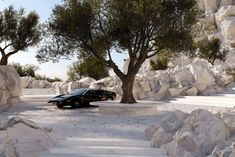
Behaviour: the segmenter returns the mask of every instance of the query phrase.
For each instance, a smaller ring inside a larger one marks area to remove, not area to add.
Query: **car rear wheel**
[[[58,108],[62,109],[64,106],[62,104],[58,103],[56,103],[57,108]]]

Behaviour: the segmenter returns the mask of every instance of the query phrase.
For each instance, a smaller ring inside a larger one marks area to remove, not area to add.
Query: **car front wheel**
[[[58,103],[56,103],[57,108],[58,108],[62,109],[64,106],[62,104]]]

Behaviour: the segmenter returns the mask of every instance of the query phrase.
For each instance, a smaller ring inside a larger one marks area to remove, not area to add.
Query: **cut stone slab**
[[[120,115],[137,116],[150,115],[154,115],[158,114],[158,112],[156,102],[153,104],[152,105],[150,101],[143,102],[145,103],[131,104],[120,104],[119,102],[115,101],[111,102],[93,102],[90,104],[99,106],[99,112],[105,114],[116,115]]]
[[[64,141],[61,141],[55,148],[51,148],[48,153],[44,153],[39,157],[121,157],[157,157],[155,156],[162,157],[167,157],[165,150],[161,149],[158,149],[150,147],[150,143],[147,141],[143,140],[116,138],[78,138],[74,137],[72,138],[68,138]]]

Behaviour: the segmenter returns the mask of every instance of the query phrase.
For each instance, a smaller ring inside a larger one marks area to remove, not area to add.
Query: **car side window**
[[[96,95],[101,96],[103,93],[103,91],[101,90],[97,90],[96,93]]]
[[[95,91],[91,90],[93,91],[90,91],[90,94],[88,95],[93,96],[95,95]]]
[[[90,95],[91,90],[90,92],[89,90],[84,94],[86,95]]]

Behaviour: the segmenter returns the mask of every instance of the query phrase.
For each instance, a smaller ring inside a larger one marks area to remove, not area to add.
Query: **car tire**
[[[77,108],[77,105],[76,104],[72,104],[71,107],[72,108]]]
[[[56,103],[57,108],[58,108],[62,109],[64,106],[62,104],[58,103]]]
[[[113,98],[109,97],[105,100],[108,101],[113,101]]]

